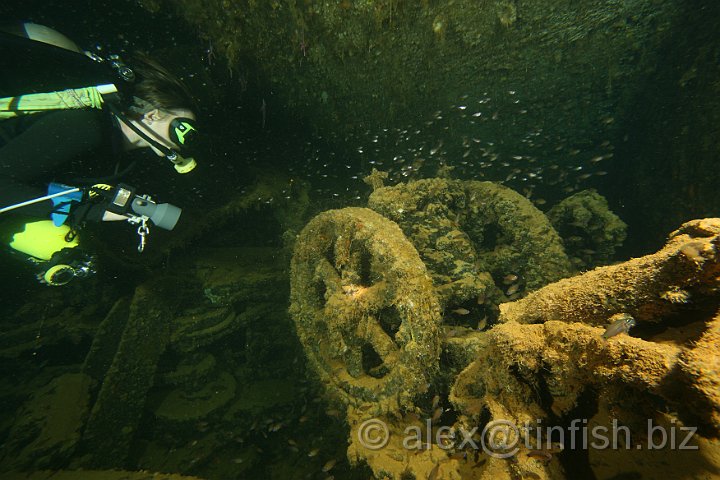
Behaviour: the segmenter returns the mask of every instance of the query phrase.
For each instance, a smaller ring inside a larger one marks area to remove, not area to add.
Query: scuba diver
[[[182,210],[171,204],[156,204],[148,195],[139,195],[133,187],[121,184],[113,186],[95,180],[67,179],[60,178],[79,157],[90,155],[111,167],[119,152],[149,147],[157,155],[170,161],[178,173],[187,173],[196,166],[190,154],[197,133],[194,101],[184,85],[159,64],[143,54],[135,54],[127,64],[117,55],[104,55],[102,51],[84,52],[68,38],[53,29],[32,23],[0,24],[0,68],[4,72],[0,79],[0,222],[13,215],[9,228],[0,231],[0,240],[37,267],[38,279],[51,286],[64,285],[74,278],[94,274],[94,258],[80,249],[77,231],[87,222],[125,220],[137,225],[142,253],[150,224],[169,230],[175,226]],[[110,177],[114,181],[125,172]]]

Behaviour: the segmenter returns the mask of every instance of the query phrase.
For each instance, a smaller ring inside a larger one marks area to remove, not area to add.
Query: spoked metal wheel
[[[310,362],[325,384],[346,403],[354,405],[378,401],[383,410],[390,411],[411,405],[413,397],[426,390],[439,361],[440,341],[438,331],[441,320],[440,308],[429,276],[417,252],[395,223],[369,209],[361,208],[346,208],[323,212],[310,221],[297,238],[292,264],[291,281],[291,311],[300,338]]]

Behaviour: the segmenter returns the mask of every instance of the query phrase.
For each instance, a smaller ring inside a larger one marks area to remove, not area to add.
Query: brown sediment
[[[482,222],[492,222],[521,244],[499,245],[510,260],[546,246],[545,259],[560,255],[558,264],[540,259],[524,260],[524,269],[492,266],[494,275],[509,291],[521,278],[527,286],[532,262],[549,278],[561,276],[567,260],[557,237],[545,217],[522,218],[523,204],[505,189],[492,184],[433,179],[396,187],[379,187],[371,197],[371,206],[396,221],[410,239],[409,243],[396,224],[368,209],[347,209],[325,212],[312,220],[298,238],[293,264],[292,313],[311,364],[329,390],[344,402],[350,431],[350,463],[366,462],[378,478],[541,478],[573,478],[561,465],[562,447],[555,448],[549,436],[536,437],[545,444],[532,445],[530,431],[521,428],[544,422],[561,427],[577,416],[604,428],[619,422],[635,435],[643,432],[648,421],[697,426],[706,438],[720,434],[720,381],[717,377],[720,316],[710,319],[709,308],[718,306],[720,218],[689,221],[671,234],[666,246],[657,253],[554,282],[518,301],[501,304],[499,323],[485,332],[455,324],[440,326],[439,304],[446,308],[446,320],[470,317],[473,307],[447,308],[466,298],[467,291],[447,287],[460,281],[477,288],[485,269],[483,255],[493,258],[493,249],[483,251],[472,238],[481,238]],[[693,317],[668,326],[666,331],[636,339],[626,332],[604,339],[605,325],[613,314],[631,315],[640,322],[666,325],[667,315],[693,311]],[[497,421],[517,427],[517,449],[512,449],[508,432],[502,433],[499,453],[459,446],[457,434],[477,429],[473,439],[480,442],[480,432]],[[443,352],[423,358],[411,354],[403,328],[417,336],[421,319],[431,332],[419,352]],[[366,421],[381,421],[390,439],[378,449],[362,440]],[[697,439],[710,453],[696,469],[720,465],[712,440]],[[362,350],[368,343],[384,362],[368,370]],[[533,246],[518,233],[524,229],[550,240]],[[595,455],[584,468],[602,473],[603,455]],[[420,449],[405,444],[415,431],[422,433]],[[506,209],[519,217],[511,226],[498,217]],[[442,428],[454,433],[453,440],[435,440]],[[484,289],[497,288],[491,276]],[[473,203],[480,195],[484,212]],[[401,302],[397,286],[405,285]],[[395,327],[388,336],[388,319]],[[390,368],[378,377],[378,368]],[[412,295],[422,291],[423,301]],[[483,301],[486,292],[475,291]],[[468,268],[452,269],[465,262]]]
[[[679,370],[682,375],[683,385],[687,387],[686,395],[683,399],[688,405],[686,417],[700,422],[695,424],[704,435],[716,437],[720,436],[720,311],[708,325],[707,329],[695,344],[694,348],[683,351],[679,358]]]
[[[508,422],[518,428],[524,444],[539,451],[552,440],[544,434],[536,436],[530,433],[534,426],[554,424],[566,427],[576,418],[576,425],[585,431],[595,428],[602,432],[627,431],[627,437],[635,443],[600,447],[588,446],[587,433],[578,433],[572,439],[572,449],[591,450],[589,467],[597,472],[644,471],[653,479],[663,469],[657,466],[662,456],[668,455],[681,465],[672,467],[674,472],[692,471],[703,472],[720,467],[720,449],[717,441],[720,404],[718,372],[718,327],[720,316],[716,316],[699,342],[686,346],[655,343],[623,335],[606,340],[601,337],[603,329],[579,323],[548,321],[541,325],[501,324],[484,334],[488,347],[456,379],[449,396],[460,416],[458,422],[470,426],[488,414],[491,421]],[[651,444],[646,436],[652,426],[660,426],[659,438],[652,440],[656,446],[673,435],[673,446],[665,445],[667,452],[643,452],[642,457],[647,463],[625,459]],[[522,449],[515,457],[520,468],[537,467],[537,455]],[[701,445],[700,449],[677,451],[682,440],[688,440],[690,446]],[[607,458],[624,458],[615,468],[607,468]],[[559,468],[553,456],[543,455],[548,462],[549,468]],[[548,478],[564,478],[562,473],[555,472]],[[693,436],[696,428],[705,437]],[[564,436],[566,449],[570,440]]]
[[[654,343],[623,335],[607,340],[602,338],[603,329],[582,324],[550,321],[540,325],[522,325],[511,323],[499,325],[487,333],[490,347],[457,377],[450,398],[461,411],[479,412],[488,407],[493,416],[514,420],[520,424],[547,416],[539,405],[541,389],[552,396],[551,412],[558,417],[567,413],[576,405],[577,398],[586,389],[592,387],[600,391],[619,386],[642,393],[650,393],[677,403],[664,389],[665,381],[676,366],[681,349],[675,346]]]
[[[659,252],[615,265],[597,268],[580,276],[562,280],[534,292],[521,300],[501,305],[500,322],[539,323],[549,320],[558,320],[568,322],[580,321],[589,324],[604,324],[611,315],[618,313],[628,313],[641,322],[659,322],[665,316],[674,312],[689,298],[698,299],[710,297],[717,298],[720,285],[720,218],[689,221],[671,234],[666,246]],[[690,296],[679,294],[687,291]]]

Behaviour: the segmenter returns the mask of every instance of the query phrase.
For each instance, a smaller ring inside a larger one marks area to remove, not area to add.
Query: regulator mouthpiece
[[[180,174],[184,174],[188,173],[194,169],[198,165],[193,157],[183,157],[176,153],[176,158],[171,160],[174,165],[175,170]]]

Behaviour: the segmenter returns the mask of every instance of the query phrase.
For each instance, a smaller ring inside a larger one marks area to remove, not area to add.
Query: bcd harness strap
[[[113,84],[103,84],[101,85],[59,91],[30,94],[0,98],[0,120],[6,119],[21,115],[45,112],[52,110],[83,109],[88,108],[102,109],[106,99],[102,96],[118,93],[117,87]]]

